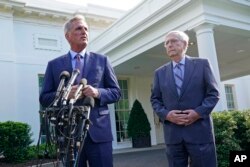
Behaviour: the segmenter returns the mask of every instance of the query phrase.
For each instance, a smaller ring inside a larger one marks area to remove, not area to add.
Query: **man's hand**
[[[86,85],[83,90],[82,93],[84,96],[88,96],[92,97],[97,98],[99,97],[99,93],[98,89],[95,88],[90,85]]]
[[[195,111],[191,109],[186,110],[182,111],[183,113],[187,115],[187,123],[184,124],[187,126],[193,123],[199,119],[200,118],[201,118],[199,114]]]
[[[73,85],[69,94],[68,99],[73,99],[74,97],[74,95],[77,89],[78,85]]]
[[[171,110],[166,117],[166,121],[167,120],[178,125],[186,125],[188,122],[187,114],[186,114],[179,110]]]

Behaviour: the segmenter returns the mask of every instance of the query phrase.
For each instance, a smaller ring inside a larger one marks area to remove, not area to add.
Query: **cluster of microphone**
[[[60,75],[60,82],[56,92],[55,99],[53,105],[55,108],[58,104],[60,101],[63,106],[67,105],[67,103],[68,101],[71,106],[82,96],[82,91],[85,87],[87,85],[87,81],[85,78],[81,79],[76,91],[75,92],[73,96],[73,98],[69,99],[69,95],[71,91],[75,81],[80,72],[78,69],[76,69],[72,71],[71,78],[70,75],[68,71],[62,71]],[[93,97],[85,97],[83,101],[83,105],[85,106],[89,106],[92,108],[94,105],[94,101]],[[66,85],[65,84],[68,79],[68,81]],[[70,77],[70,79],[68,78]]]
[[[53,123],[56,129],[55,134],[55,142],[57,145],[57,149],[60,154],[60,159],[63,163],[68,164],[71,166],[74,166],[75,160],[75,153],[77,156],[77,161],[79,161],[79,156],[81,151],[83,147],[87,132],[89,129],[91,121],[90,120],[90,111],[94,106],[94,98],[89,96],[84,96],[82,92],[86,88],[87,82],[86,78],[81,79],[79,83],[75,89],[74,84],[80,72],[78,69],[72,71],[71,77],[69,71],[62,71],[59,78],[60,80],[58,87],[55,94],[55,98],[51,105],[45,111],[45,119],[47,124],[46,127],[49,127],[49,123]],[[46,129],[46,135],[49,142],[52,138],[49,128]],[[80,142],[80,146],[75,150],[75,146],[77,142]],[[81,101],[77,102],[77,105],[75,106],[76,101],[81,98]],[[75,90],[73,94],[72,92],[73,86]],[[78,149],[78,153],[74,152]]]

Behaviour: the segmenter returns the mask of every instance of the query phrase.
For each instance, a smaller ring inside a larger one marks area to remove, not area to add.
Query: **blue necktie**
[[[80,73],[77,77],[76,80],[76,84],[79,84],[81,79],[82,70],[83,66],[83,63],[81,61],[81,55],[79,54],[78,53],[75,57],[75,69],[77,69],[81,72]]]
[[[180,63],[176,64],[174,72],[175,82],[178,94],[179,96],[181,92],[181,89],[183,81],[183,72],[181,67],[182,65],[183,64]]]

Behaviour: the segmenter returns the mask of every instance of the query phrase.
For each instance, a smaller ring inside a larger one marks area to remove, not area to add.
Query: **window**
[[[232,85],[225,85],[225,90],[227,105],[228,110],[234,110],[236,109],[234,97],[234,90],[233,92],[234,86]]]
[[[116,103],[115,104],[115,112],[116,128],[117,138],[117,142],[129,141],[130,139],[127,134],[127,124],[129,117],[130,110],[129,109],[128,89],[128,80],[118,80],[120,88],[121,88],[121,96],[120,100]]]
[[[230,0],[236,3],[239,3],[240,4],[249,6],[250,4],[250,0]]]

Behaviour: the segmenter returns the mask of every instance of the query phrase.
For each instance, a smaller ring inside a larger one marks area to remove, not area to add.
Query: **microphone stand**
[[[91,122],[89,118],[90,117],[90,113],[91,107],[89,106],[87,106],[87,111],[85,109],[84,112],[87,112],[85,119],[84,123],[83,122],[82,127],[84,124],[83,130],[83,135],[81,135],[80,142],[81,143],[80,146],[78,153],[79,153],[77,157],[76,167],[78,166],[80,159],[80,153],[82,152],[85,142],[85,138],[86,140],[87,133],[89,129],[90,124]],[[81,127],[80,129],[82,129]]]
[[[94,105],[94,99],[91,97],[85,97],[83,101],[83,105],[79,106],[74,106],[74,103],[70,103],[68,106],[62,104],[60,108],[56,108],[54,105],[52,108],[47,108],[45,113],[46,121],[55,124],[55,137],[54,141],[57,146],[57,154],[62,161],[64,167],[78,167],[80,159],[80,153],[82,152],[90,125],[91,121],[90,120],[90,111]],[[47,142],[49,143],[53,142],[52,138],[51,138],[50,134],[46,134],[47,138]]]
[[[67,151],[68,149],[66,156],[66,161],[69,161],[66,164],[68,163],[69,167],[74,167],[75,162],[74,149],[75,141],[73,133],[74,133],[73,129],[76,124],[76,119],[75,121],[76,116],[74,112],[73,111],[74,107],[73,104],[70,104],[69,107],[69,113],[68,117],[69,125],[70,126],[69,129],[69,135],[67,149],[68,147]],[[71,116],[72,114],[72,118],[71,120]]]
[[[69,115],[70,117],[68,119],[70,127],[69,128],[69,133],[67,149],[68,150],[66,156],[66,166],[69,167],[77,167],[79,163],[80,154],[82,150],[84,141],[86,137],[87,131],[89,128],[89,124],[90,122],[89,117],[89,113],[90,113],[87,109],[87,116],[85,116],[86,110],[85,111],[86,106],[73,106],[73,104],[69,104]],[[80,117],[79,115],[79,120],[76,120],[76,116],[78,114],[75,112],[81,113]],[[73,127],[76,125],[76,121],[77,121],[77,123],[78,127]],[[79,140],[77,140],[77,137],[80,136]],[[79,141],[80,144],[76,143]],[[82,131],[83,133],[83,138],[82,135]],[[76,160],[75,158],[77,158],[77,162]]]

